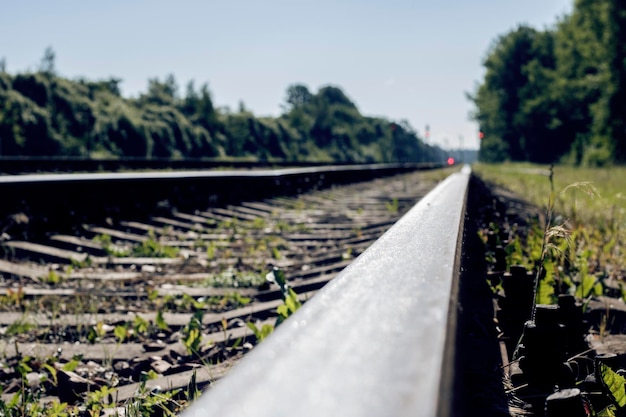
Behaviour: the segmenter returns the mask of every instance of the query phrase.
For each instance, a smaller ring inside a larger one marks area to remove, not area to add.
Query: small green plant
[[[194,312],[188,324],[183,328],[182,333],[182,340],[183,344],[191,355],[197,355],[202,341],[202,319],[204,315],[204,310],[199,310]]]
[[[198,386],[197,381],[196,371],[194,370],[189,382],[185,391],[185,396],[187,401],[192,402],[196,400],[201,395],[201,391]]]
[[[239,272],[233,268],[229,268],[217,274],[211,275],[201,284],[208,287],[216,287],[242,288],[257,287],[261,285],[265,282],[265,278],[260,273],[252,272]]]
[[[294,226],[284,221],[277,221],[274,226],[277,231],[283,233],[288,233],[293,231],[294,230]]]
[[[212,241],[207,245],[206,250],[208,260],[212,260],[215,259],[216,250],[216,246],[214,242]]]
[[[31,330],[37,327],[36,325],[25,316],[23,316],[8,326],[5,332],[6,336],[14,336],[27,333]]]
[[[154,231],[150,230],[148,239],[133,247],[130,253],[130,256],[139,257],[166,258],[174,258],[178,256],[179,249],[172,246],[164,246],[156,239]]]
[[[118,344],[122,343],[128,338],[129,334],[129,330],[127,324],[122,324],[124,325],[119,325],[115,326],[114,331],[114,335],[116,339]]]
[[[130,255],[130,251],[126,249],[122,249],[113,244],[111,236],[106,234],[100,234],[95,236],[92,240],[99,243],[104,251],[110,256],[117,257],[126,257]]]
[[[76,371],[75,370],[81,362],[82,356],[74,356],[73,358],[62,366],[62,370],[70,372]]]
[[[387,202],[386,201],[385,206],[388,212],[393,215],[397,214],[399,210],[399,202],[397,198],[393,198],[391,202]]]
[[[146,335],[146,336],[150,334],[151,326],[152,328],[151,323],[140,316],[139,315],[135,315],[135,317],[133,321],[133,326],[134,334],[137,335]]]
[[[61,283],[62,279],[61,275],[56,272],[55,270],[51,269],[50,268],[47,275],[43,278],[43,282],[49,285],[56,285],[60,283]]]
[[[98,390],[89,392],[87,393],[86,408],[88,413],[90,417],[99,417],[105,408],[113,408],[114,404],[113,399],[113,395],[117,389],[111,388],[107,386],[104,386]]]
[[[138,393],[133,400],[125,405],[123,415],[129,417],[141,417],[157,415],[171,416],[175,416],[182,411],[183,405],[175,399],[182,390],[178,389],[166,392],[162,392],[158,389],[148,390],[145,385],[145,381],[143,381]]]
[[[0,296],[0,304],[6,305],[10,307],[15,307],[21,310],[24,306],[24,302],[25,294],[22,286],[15,289],[11,288],[6,288],[6,295]]]
[[[93,265],[93,261],[91,257],[92,256],[87,255],[82,259],[70,258],[71,266],[72,268],[77,269],[89,268]]]
[[[246,322],[246,326],[252,330],[255,336],[257,343],[261,342],[274,331],[274,326],[267,324],[263,324],[260,329],[259,329],[255,323],[251,322]]]
[[[236,292],[232,292],[223,296],[217,296],[211,297],[207,300],[207,304],[211,305],[215,307],[219,310],[223,310],[227,308],[237,308],[242,307],[250,303],[251,299],[249,297],[245,297],[240,294]]]
[[[165,331],[169,331],[170,329],[163,316],[163,314],[162,310],[158,310],[156,314],[155,323],[158,329],[161,330]]]
[[[555,217],[555,203],[557,196],[554,190],[554,168],[552,165],[549,172],[550,190],[549,200],[547,205],[541,242],[540,256],[537,263],[534,285],[534,295],[533,306],[531,319],[534,320],[538,299],[541,294],[542,278],[551,279],[559,273],[559,266],[563,265],[567,249],[573,247],[573,242],[571,238],[571,231],[562,224],[553,225],[553,221]],[[577,295],[586,296],[596,287],[597,282],[586,273],[579,278],[579,287],[576,289]],[[588,182],[577,182],[567,186],[560,192],[559,197],[563,197],[566,191],[573,189],[579,189],[584,191],[588,196],[593,197],[599,196],[597,189]],[[555,302],[555,297],[552,297],[553,303]],[[546,287],[545,281],[542,286]]]
[[[103,321],[98,321],[95,325],[90,327],[87,334],[87,339],[89,343],[93,344],[100,340],[106,335],[106,332]]]
[[[275,326],[279,325],[286,319],[298,310],[302,305],[300,301],[298,300],[297,295],[287,282],[284,272],[275,266],[272,271],[266,275],[266,279],[270,282],[276,283],[279,287],[284,301],[277,309],[278,317]]]
[[[626,379],[621,375],[614,371],[604,363],[600,363],[600,367],[599,372],[602,385],[613,403],[615,410],[623,411],[626,406],[626,394],[625,390],[626,386]],[[612,415],[618,415],[617,413]]]
[[[267,220],[261,217],[256,217],[252,222],[252,228],[256,230],[262,230],[266,228],[267,226]]]

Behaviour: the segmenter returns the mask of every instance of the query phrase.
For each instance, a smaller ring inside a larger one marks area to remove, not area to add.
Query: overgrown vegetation
[[[95,158],[114,157],[168,158],[229,157],[243,157],[262,160],[369,162],[414,161],[433,161],[440,150],[427,145],[406,121],[394,122],[381,118],[363,116],[354,104],[339,87],[327,86],[312,94],[304,84],[288,86],[284,114],[276,118],[255,116],[242,104],[237,111],[215,106],[207,84],[198,87],[190,80],[183,95],[173,75],[148,80],[147,91],[136,98],[126,98],[121,95],[119,78],[98,81],[65,79],[57,74],[54,51],[48,47],[37,71],[10,75],[0,66],[0,155],[39,156],[77,156]]]
[[[524,161],[551,163],[561,160],[577,164],[596,166],[626,161],[626,131],[624,127],[624,106],[626,102],[626,4],[619,0],[575,0],[572,14],[560,18],[553,27],[541,31],[522,25],[497,38],[491,47],[484,62],[486,73],[480,85],[469,97],[477,107],[473,115],[484,135],[480,149],[480,160],[485,162]]]
[[[513,390],[536,410],[547,407],[545,398],[556,392],[564,396],[582,395],[582,400],[593,405],[599,413],[592,415],[618,416],[624,414],[626,382],[616,364],[602,358],[604,338],[608,335],[611,319],[608,305],[593,321],[588,315],[583,325],[583,315],[589,302],[599,296],[626,298],[623,279],[626,275],[623,230],[626,205],[622,195],[624,176],[612,170],[578,170],[567,167],[550,167],[511,164],[496,166],[478,165],[475,170],[481,178],[515,191],[523,198],[543,208],[528,224],[518,224],[516,214],[509,218],[507,214],[481,231],[481,236],[488,247],[487,260],[493,272],[490,281],[499,300],[520,297],[519,293],[502,292],[507,278],[509,287],[522,288],[526,275],[512,275],[506,278],[501,274],[504,270],[513,272],[514,265],[522,265],[532,276],[531,307],[528,316],[521,312],[518,335],[514,333],[515,313],[507,309],[513,302],[501,301],[498,319],[508,345],[516,348],[511,359],[523,372]],[[586,337],[589,332],[596,342],[593,349],[589,349]],[[516,201],[517,207],[525,205],[522,201]],[[580,365],[574,372],[565,371]],[[566,303],[564,297],[569,297],[571,304]]]
[[[626,218],[626,198],[624,194],[626,173],[625,168],[597,169],[585,169],[562,166],[555,167],[552,186],[549,180],[549,167],[524,164],[490,165],[480,164],[474,168],[479,176],[490,182],[504,186],[542,209],[542,213],[550,213],[551,219],[537,219],[527,234],[520,236],[513,229],[511,238],[505,247],[509,261],[537,270],[543,257],[543,263],[549,267],[555,280],[562,285],[569,286],[576,285],[586,295],[598,282],[622,280],[626,270],[625,233],[624,226]]]

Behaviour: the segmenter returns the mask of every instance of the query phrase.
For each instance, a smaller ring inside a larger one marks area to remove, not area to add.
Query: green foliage
[[[178,248],[171,246],[165,246],[161,244],[155,236],[154,231],[150,230],[148,239],[133,247],[130,252],[130,256],[139,257],[168,258],[175,258],[178,254]]]
[[[90,327],[86,336],[89,343],[93,344],[100,340],[105,336],[106,332],[103,321],[98,321],[95,325]]]
[[[162,310],[158,310],[156,316],[155,323],[158,329],[163,330],[169,330],[169,326],[168,325],[164,319]]]
[[[391,214],[397,214],[399,209],[399,203],[397,198],[395,198],[390,202],[386,202],[385,204],[387,211]]]
[[[32,329],[36,327],[36,325],[26,317],[22,317],[11,324],[6,328],[5,334],[9,336],[13,336],[27,333]]]
[[[617,409],[613,404],[612,404],[596,413],[597,417],[616,417]]]
[[[210,157],[248,157],[254,160],[270,160],[358,162],[433,161],[440,150],[425,145],[419,136],[406,122],[392,123],[388,120],[362,116],[353,101],[337,86],[324,86],[315,93],[302,84],[291,85],[287,89],[283,116],[276,118],[256,117],[242,105],[237,113],[215,108],[207,83],[196,88],[192,80],[187,84],[183,96],[173,75],[148,80],[147,90],[137,98],[123,98],[120,93],[120,78],[92,81],[81,79],[74,81],[60,77],[56,72],[53,49],[47,48],[37,72],[12,75],[0,70],[0,135],[3,139],[0,155],[169,158]]]
[[[626,161],[626,132],[623,111],[626,100],[626,63],[623,59],[626,49],[626,6],[619,0],[601,0],[597,1],[577,0],[571,14],[560,19],[555,26],[544,30],[538,30],[525,26],[520,26],[499,37],[488,52],[484,64],[486,71],[483,81],[469,97],[477,107],[473,115],[484,134],[480,151],[481,160],[491,162],[508,160],[547,163],[563,160],[588,166],[603,166],[614,161]]]
[[[475,172],[484,179],[499,183],[535,205],[546,205],[546,200],[551,200],[553,219],[545,233],[549,240],[545,247],[545,276],[553,278],[555,295],[568,292],[581,300],[607,293],[609,284],[614,290],[614,281],[621,282],[621,272],[626,266],[624,222],[626,214],[626,201],[623,197],[626,175],[624,168],[614,167],[607,169],[592,169],[556,166],[552,187],[545,177],[545,167],[525,164],[486,165],[480,164],[475,167]],[[511,238],[507,247],[507,265],[519,264],[536,271],[535,255],[529,256],[539,245],[537,237],[544,233],[535,226],[526,236],[512,228],[509,233]],[[540,282],[538,290],[538,303],[546,303],[539,300],[540,296],[549,292],[548,286]],[[491,224],[496,236],[501,232]],[[575,181],[581,177],[590,181]],[[490,260],[496,262],[492,252]],[[558,193],[550,188],[561,189]]]
[[[62,280],[62,279],[61,275],[51,268],[43,279],[43,281],[47,284],[51,285],[55,285],[59,284]]]
[[[284,301],[284,303],[277,308],[278,317],[275,326],[279,325],[286,319],[297,311],[302,305],[300,301],[298,300],[297,295],[287,282],[284,272],[278,268],[274,267],[272,271],[266,275],[266,279],[270,282],[276,283],[279,287]]]
[[[114,335],[116,338],[118,343],[122,343],[127,339],[128,335],[128,329],[126,325],[116,325],[114,329]]]
[[[626,405],[626,396],[625,385],[626,379],[614,371],[604,363],[600,363],[599,371],[601,383],[611,398],[614,404],[621,409]]]
[[[265,281],[264,277],[259,273],[247,272],[238,272],[233,268],[229,268],[219,273],[211,275],[204,281],[204,285],[211,287],[221,287],[240,288],[257,287],[264,283]]]
[[[274,326],[269,324],[265,324],[259,329],[256,324],[251,322],[246,322],[246,326],[252,330],[255,336],[257,343],[261,342],[274,331]]]
[[[191,318],[189,323],[183,328],[182,333],[182,341],[187,350],[191,354],[198,354],[199,350],[202,340],[202,320],[204,313],[203,309],[198,311],[194,312]]]

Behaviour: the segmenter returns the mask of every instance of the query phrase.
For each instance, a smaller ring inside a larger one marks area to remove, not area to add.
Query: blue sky
[[[111,0],[102,2],[67,0],[0,0],[0,56],[5,58],[10,73],[36,69],[46,47],[51,46],[56,54],[56,68],[61,75],[71,78],[82,76],[92,80],[119,76],[123,93],[133,97],[146,89],[148,79],[174,73],[182,94],[186,83],[193,79],[197,85],[208,82],[215,104],[237,110],[240,100],[257,115],[279,115],[288,85],[301,82],[314,91],[325,85],[337,85],[354,101],[363,114],[407,121],[422,135],[426,124],[430,126],[432,142],[445,147],[459,147],[463,136],[464,147],[478,148],[477,125],[467,118],[472,108],[464,93],[473,91],[483,74],[481,63],[494,39],[522,23],[541,29],[554,25],[559,17],[572,11],[573,0],[385,0],[317,0],[213,1]]]

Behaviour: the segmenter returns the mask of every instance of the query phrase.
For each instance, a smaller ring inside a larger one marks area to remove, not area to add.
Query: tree
[[[608,0],[577,0],[572,14],[559,22],[556,28],[555,41],[555,51],[556,67],[553,88],[554,93],[558,100],[558,118],[562,125],[561,136],[569,139],[572,144],[570,150],[570,160],[575,163],[587,163],[589,150],[598,146],[599,142],[607,142],[603,126],[598,107],[609,82],[607,62],[608,58],[606,45],[608,21]]]
[[[333,86],[327,86],[321,88],[318,92],[316,96],[316,101],[330,105],[336,104],[343,105],[356,109],[356,107],[353,102],[349,99],[341,89]]]
[[[490,50],[485,62],[486,72],[484,80],[473,95],[468,96],[477,107],[472,117],[479,122],[481,131],[486,132],[485,138],[481,141],[481,159],[491,161],[509,159],[518,161],[527,160],[535,162],[548,163],[557,161],[571,146],[575,137],[567,132],[567,126],[563,119],[568,115],[561,110],[563,104],[556,80],[557,74],[557,60],[555,56],[555,31],[538,31],[525,25],[520,27],[498,38]]]
[[[52,47],[48,46],[44,51],[44,55],[40,63],[39,71],[43,73],[50,76],[55,74],[55,54]]]
[[[178,97],[178,86],[173,74],[169,74],[162,83],[158,78],[153,78],[148,80],[148,92],[140,97],[141,102],[159,105],[173,105]]]
[[[606,126],[607,133],[613,142],[616,161],[626,162],[626,122],[624,118],[626,114],[626,3],[622,0],[612,0],[608,12],[609,21],[608,48],[608,60],[610,87],[607,91],[607,108],[606,113],[607,117]]]
[[[296,108],[304,105],[311,102],[313,96],[305,85],[301,84],[293,84],[288,87],[286,94],[286,102],[289,106],[288,105],[288,110]]]

